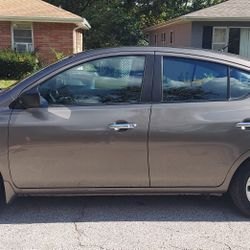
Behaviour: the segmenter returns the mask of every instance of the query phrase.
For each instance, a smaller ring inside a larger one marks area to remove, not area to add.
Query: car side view
[[[229,192],[234,202],[241,212],[250,217],[250,61],[242,58],[223,53],[201,50],[173,48],[140,47],[94,50],[74,55],[44,69],[14,86],[0,92],[0,165],[2,200],[8,203],[16,196],[33,195],[109,195],[118,194],[123,195],[184,193],[193,194],[220,195]]]

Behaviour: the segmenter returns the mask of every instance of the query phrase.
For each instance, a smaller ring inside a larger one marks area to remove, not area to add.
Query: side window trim
[[[163,56],[155,54],[154,69],[153,81],[152,96],[152,103],[161,103],[162,101],[162,84],[163,66]]]
[[[231,66],[227,65],[227,100],[230,101],[231,99],[231,91],[230,76],[230,67]]]
[[[152,94],[153,82],[154,70],[154,66],[155,56],[153,55],[146,55],[145,58],[144,74],[142,82],[142,86],[140,103],[151,103],[152,101]]]

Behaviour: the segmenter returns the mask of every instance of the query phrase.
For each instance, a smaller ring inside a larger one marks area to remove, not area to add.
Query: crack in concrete
[[[229,217],[226,212],[227,211],[222,211],[222,214],[228,226],[228,227],[232,233],[234,231],[232,227],[231,226],[230,222]]]
[[[232,248],[229,244],[225,243],[223,244],[230,250],[232,250]]]
[[[229,229],[233,234],[235,230],[232,228],[232,224],[231,223],[230,218],[225,210],[221,212],[223,213],[222,214],[226,222]],[[248,248],[243,247],[239,245],[233,245],[231,246],[227,244],[224,245],[227,245],[228,249],[232,249],[239,248],[247,250]]]
[[[212,237],[206,236],[205,237],[201,237],[207,240],[216,244],[224,245],[228,250],[232,250],[233,248],[228,244],[224,242],[213,239],[210,238]]]
[[[169,246],[175,249],[184,250],[188,250],[188,248],[185,248],[179,247],[169,244]]]
[[[82,249],[83,245],[81,244],[81,240],[80,237],[81,239],[81,234],[79,230],[76,222],[73,222],[74,228],[78,236],[77,237],[78,244]]]
[[[75,221],[73,223],[75,231],[77,234],[77,239],[79,247],[84,249],[85,248],[97,248],[101,250],[108,250],[108,249],[103,247],[103,246],[92,244],[83,244],[81,238],[83,236],[89,241],[91,242],[91,240],[85,232],[85,231],[79,229],[77,224],[77,220],[78,222],[79,220],[84,218],[85,214],[84,208],[79,218]]]
[[[81,240],[82,235],[83,236],[88,239],[87,240],[91,241],[91,240],[88,236],[84,231],[79,230],[77,223],[78,222],[73,222],[76,233],[77,231],[78,237],[77,235],[78,244],[80,248],[99,248],[101,250],[108,250],[108,249],[102,246],[93,244],[83,244]]]

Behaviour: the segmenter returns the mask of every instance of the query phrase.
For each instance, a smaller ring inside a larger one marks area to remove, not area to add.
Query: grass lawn
[[[16,83],[18,81],[16,80],[1,80],[0,78],[0,89],[3,89],[8,87]]]

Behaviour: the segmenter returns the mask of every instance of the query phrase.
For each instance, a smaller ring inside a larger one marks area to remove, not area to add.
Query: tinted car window
[[[178,102],[199,101],[222,100],[227,100],[227,67],[223,65],[199,60],[169,57],[163,57],[163,102]]]
[[[231,68],[230,71],[230,80],[231,94],[231,98],[241,98],[249,94],[250,94],[250,73],[246,71],[240,70],[235,68]]]
[[[94,60],[83,64],[59,74],[47,81],[38,87],[39,92],[45,103],[55,105],[78,105],[101,104],[126,103],[138,103],[140,99],[144,71],[145,57],[141,56],[122,56],[118,57],[113,57]]]

